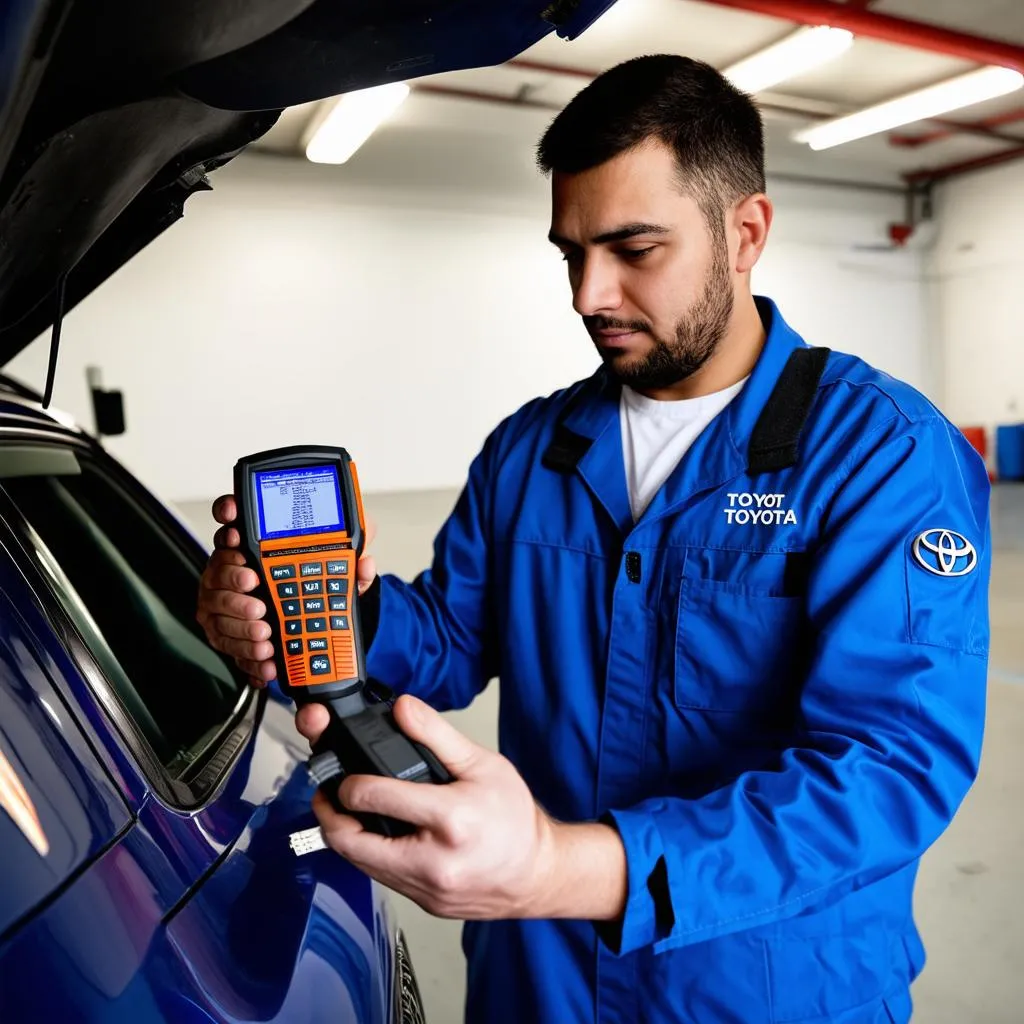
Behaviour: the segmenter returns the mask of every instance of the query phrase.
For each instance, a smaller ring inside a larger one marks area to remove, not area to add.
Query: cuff
[[[608,811],[598,820],[617,829],[625,849],[627,865],[627,899],[623,915],[615,921],[593,922],[598,937],[613,954],[621,956],[668,938],[676,922],[669,891],[667,865],[660,835],[650,812],[636,810]]]

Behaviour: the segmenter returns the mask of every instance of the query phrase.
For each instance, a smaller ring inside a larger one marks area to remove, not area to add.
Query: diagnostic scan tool
[[[428,749],[404,736],[393,719],[390,702],[374,699],[377,688],[368,685],[355,570],[364,545],[365,523],[355,464],[344,449],[320,446],[279,448],[241,458],[235,466],[234,490],[239,511],[236,523],[247,562],[260,576],[259,595],[267,605],[279,687],[298,704],[316,702],[327,706],[331,722],[314,748],[309,773],[338,811],[347,813],[337,797],[338,786],[346,774],[374,774],[418,782],[445,783],[452,778]],[[378,815],[357,814],[365,828],[391,837],[410,833],[411,825]]]

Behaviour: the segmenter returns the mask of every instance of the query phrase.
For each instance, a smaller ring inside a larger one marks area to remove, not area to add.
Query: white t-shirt
[[[625,468],[634,522],[638,520],[694,441],[719,413],[723,411],[746,383],[746,378],[727,389],[693,399],[663,401],[651,399],[626,386],[621,389],[620,416]]]

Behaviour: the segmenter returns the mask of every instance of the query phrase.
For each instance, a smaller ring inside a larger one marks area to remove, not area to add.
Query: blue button
[[[346,575],[348,571],[348,563],[345,561],[327,561],[327,575]]]

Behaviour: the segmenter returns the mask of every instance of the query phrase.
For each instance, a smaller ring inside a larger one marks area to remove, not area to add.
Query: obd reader
[[[327,707],[331,721],[313,750],[308,766],[310,775],[339,812],[350,813],[340,804],[337,788],[346,774],[373,774],[424,783],[448,783],[452,777],[428,749],[405,736],[396,725],[389,700],[373,699],[383,689],[367,677],[355,567],[365,544],[365,521],[355,464],[345,449],[321,446],[279,448],[247,456],[237,461],[233,475],[242,552],[261,580],[257,594],[266,603],[279,687],[298,704],[317,702]],[[413,833],[413,826],[386,816],[357,813],[366,829],[391,837]]]

